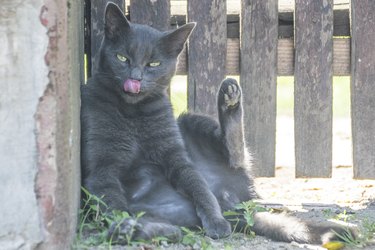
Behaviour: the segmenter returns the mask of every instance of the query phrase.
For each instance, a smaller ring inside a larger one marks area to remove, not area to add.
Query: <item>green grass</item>
[[[83,202],[83,207],[80,211],[79,216],[79,222],[76,239],[72,248],[75,249],[91,249],[94,247],[111,250],[113,245],[118,243],[125,244],[129,246],[140,246],[145,245],[158,247],[164,242],[169,242],[165,237],[156,237],[147,242],[143,241],[135,241],[131,238],[136,228],[132,228],[126,235],[109,235],[109,231],[110,225],[116,224],[114,232],[120,227],[123,220],[131,218],[127,212],[121,211],[113,211],[110,213],[105,212],[107,206],[102,199],[91,194],[86,189],[81,189],[86,193],[86,198]],[[357,237],[353,237],[349,229],[342,234],[337,234],[337,237],[348,247],[363,247],[374,243],[375,231],[375,221],[371,220],[361,220],[359,224]],[[247,224],[241,237],[247,236],[251,238],[256,235],[250,229],[254,224],[254,213],[268,211],[263,206],[253,201],[239,203],[236,207],[236,211],[228,211],[224,212],[224,216],[237,216],[246,220]],[[187,247],[207,250],[211,250],[215,249],[212,240],[205,235],[203,229],[197,230],[193,230],[182,227],[183,237],[179,243]],[[347,213],[345,209],[342,213],[338,214],[329,209],[321,211],[328,220],[330,218],[348,223],[356,218],[352,213]],[[231,245],[238,234],[234,233],[224,240],[225,249],[233,249]],[[140,212],[134,219],[137,220],[145,214]]]
[[[75,249],[88,249],[93,246],[103,246],[110,250],[112,245],[118,242],[125,242],[131,245],[137,243],[132,240],[132,236],[136,229],[132,227],[126,235],[121,234],[117,236],[113,234],[109,236],[109,229],[111,225],[116,225],[114,232],[119,229],[124,219],[130,219],[131,217],[127,212],[123,211],[114,210],[110,212],[105,211],[109,207],[103,202],[102,198],[96,196],[89,193],[86,189],[82,188],[82,190],[85,194],[86,197],[83,201],[83,206],[79,211],[79,223],[76,238],[72,248]],[[140,213],[133,219],[136,221],[145,213]]]
[[[252,237],[255,237],[255,233],[251,230],[255,223],[254,217],[255,213],[268,211],[268,210],[256,202],[249,200],[250,201],[243,202],[239,204],[237,204],[234,208],[237,210],[230,211],[226,211],[222,214],[225,216],[233,216],[236,218],[227,220],[234,222],[235,226],[234,227],[234,231],[236,231],[236,228],[239,222],[239,218],[241,218],[245,219],[247,225],[246,226],[243,230],[244,234],[248,235]]]
[[[173,105],[175,117],[176,116],[187,110],[187,77],[185,76],[174,76],[171,83],[171,101]]]
[[[356,236],[354,236],[349,228],[342,234],[336,234],[339,240],[344,243],[346,247],[351,249],[354,248],[360,248],[371,245],[375,243],[374,238],[375,240],[375,221],[365,218],[356,223],[358,226],[355,232]],[[332,219],[337,221],[341,221],[345,223],[353,222],[358,219],[355,213],[348,213],[345,209],[342,213],[337,214],[330,209],[322,210],[324,217],[328,219]]]
[[[350,77],[333,77],[333,117],[335,118],[350,117]],[[294,108],[294,77],[278,77],[277,82],[277,114],[281,116],[293,116]],[[175,76],[172,81],[171,88],[171,98],[173,106],[175,111],[175,116],[187,110],[187,76]],[[236,77],[238,81],[238,77]]]
[[[132,219],[136,221],[146,213],[141,212],[134,216],[130,216],[127,212],[123,211],[114,210],[110,212],[106,211],[108,207],[100,197],[95,196],[82,187],[82,191],[86,194],[83,200],[83,206],[79,211],[79,222],[76,237],[71,249],[91,249],[94,247],[100,247],[100,249],[106,249],[111,250],[113,245],[119,244],[122,245],[134,246],[151,245],[156,247],[161,245],[162,242],[170,242],[166,237],[155,237],[149,241],[139,241],[132,239],[136,229],[134,225],[125,235],[123,233],[117,233],[120,229],[122,223],[127,219]],[[192,230],[182,227],[183,237],[179,243],[189,247],[197,246],[201,249],[206,250],[211,250],[215,249],[211,245],[211,241],[204,233],[204,229],[196,230]],[[115,226],[112,234],[109,233],[111,226]]]
[[[110,212],[106,211],[108,207],[101,198],[89,193],[86,189],[82,188],[82,190],[85,194],[83,201],[83,206],[79,211],[79,222],[75,241],[71,249],[91,249],[94,247],[101,247],[97,249],[106,249],[111,250],[113,245],[118,244],[132,246],[140,246],[145,245],[158,247],[164,242],[170,242],[166,237],[156,237],[148,241],[138,241],[133,239],[133,235],[136,229],[134,225],[125,235],[116,233],[116,230],[120,228],[122,223],[126,220],[131,218],[136,221],[146,213],[140,212],[135,217],[130,216],[127,212],[114,210]],[[183,237],[179,243],[187,247],[193,248],[197,248],[205,250],[211,250],[215,249],[210,238],[205,235],[204,229],[200,228],[193,230],[181,226]],[[250,227],[245,232],[249,236],[254,236],[254,232],[251,232],[250,228],[254,223],[254,213],[266,210],[258,204],[252,201],[244,202],[235,207],[243,212],[227,211],[225,215],[231,215],[242,216],[247,222]],[[112,234],[109,233],[111,226],[115,226]],[[232,249],[227,243],[225,249]]]
[[[350,117],[350,107],[351,103],[350,98],[350,77],[334,77],[333,86],[333,111],[334,117]]]

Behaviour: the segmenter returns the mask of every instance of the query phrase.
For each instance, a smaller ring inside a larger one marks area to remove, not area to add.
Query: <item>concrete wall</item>
[[[75,230],[79,197],[79,85],[81,77],[80,71],[81,39],[81,18],[83,9],[80,1],[52,0],[2,0],[0,8],[0,209],[0,249],[67,249],[71,244]]]

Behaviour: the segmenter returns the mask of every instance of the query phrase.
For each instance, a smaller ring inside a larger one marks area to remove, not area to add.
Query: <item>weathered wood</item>
[[[254,173],[258,176],[263,176],[270,177],[275,175],[275,147],[276,125],[276,93],[277,71],[277,43],[278,11],[277,0],[242,0],[241,51],[241,72],[240,77],[243,90],[245,116],[246,134],[246,139],[255,159]]]
[[[347,9],[338,9],[333,11],[333,36],[350,36],[350,27],[349,10]],[[278,33],[280,38],[289,38],[294,37],[294,17],[293,12],[279,12],[279,33]]]
[[[336,76],[342,76],[350,74],[350,38],[333,38],[333,74]],[[294,41],[291,39],[278,39],[278,76],[294,76]],[[230,60],[236,60],[235,58]]]
[[[112,2],[118,5],[123,10],[125,10],[125,0],[86,0],[85,3],[87,5],[86,8],[90,8],[90,16],[87,20],[86,27],[89,31],[89,35],[91,39],[90,50],[87,56],[88,64],[87,62],[88,68],[88,77],[95,70],[96,64],[96,56],[101,44],[103,37],[104,33],[104,13],[107,2]]]
[[[352,67],[351,90],[352,124],[353,146],[353,155],[354,177],[364,179],[375,179],[375,58],[375,51],[373,47],[375,43],[375,2],[371,0],[352,0],[351,10],[352,16]]]
[[[349,9],[338,9],[334,11],[334,20],[333,35],[339,37],[350,37],[350,28]],[[278,34],[279,38],[290,38],[294,37],[294,15],[292,11],[287,12],[278,12]],[[240,34],[240,18],[238,14],[227,14],[227,38],[239,38]],[[174,15],[171,19],[171,26],[178,26],[182,25],[186,23],[186,19],[185,15]]]
[[[226,46],[226,1],[218,0],[190,0],[188,3],[189,22],[197,22],[197,25],[189,40],[188,55],[188,65],[189,69],[188,78],[188,109],[192,110],[213,116],[217,115],[216,96],[219,85],[225,76]]]
[[[294,113],[295,123],[295,143],[296,177],[330,177],[332,165],[332,82],[333,42],[332,38],[333,32],[333,0],[296,0],[295,21],[296,34],[295,41],[295,87],[294,91],[295,97]]]
[[[350,75],[350,38],[333,38],[333,72],[335,76],[345,76]],[[278,39],[278,50],[277,57],[278,55],[277,70],[278,76],[294,76],[294,39]],[[240,43],[238,38],[228,38],[227,43],[227,49],[226,72],[227,75],[239,75],[240,71],[239,63],[240,61]],[[186,51],[181,54],[177,69],[177,74],[182,75],[187,75]]]
[[[132,22],[136,23],[145,24],[155,28],[159,30],[165,31],[170,29],[170,0],[132,0],[130,6],[130,18]]]

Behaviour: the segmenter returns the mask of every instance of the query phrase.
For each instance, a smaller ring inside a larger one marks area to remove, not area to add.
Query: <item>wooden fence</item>
[[[332,166],[332,75],[351,75],[351,109],[353,144],[354,178],[375,178],[375,0],[352,0],[346,9],[334,9],[333,0],[295,0],[294,11],[279,12],[277,0],[241,0],[241,13],[227,15],[227,0],[187,0],[187,14],[171,15],[171,0],[135,0],[128,2],[121,0],[112,0],[123,8],[132,22],[147,24],[162,30],[172,29],[181,24],[192,21],[197,22],[197,26],[189,41],[188,52],[181,55],[177,73],[188,75],[188,110],[210,114],[215,114],[215,98],[219,83],[227,75],[240,75],[240,82],[244,93],[245,107],[246,138],[258,162],[256,170],[257,176],[275,176],[276,98],[276,86],[277,76],[295,75],[294,97],[296,177],[330,177]],[[88,54],[89,70],[95,62],[95,57],[102,35],[102,23],[105,0],[86,0],[86,54]]]

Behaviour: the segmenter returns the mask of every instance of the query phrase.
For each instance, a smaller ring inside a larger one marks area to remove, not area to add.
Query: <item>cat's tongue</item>
[[[130,93],[138,94],[140,92],[140,88],[141,84],[140,81],[132,79],[127,79],[124,83],[123,88],[124,86],[124,91]]]

